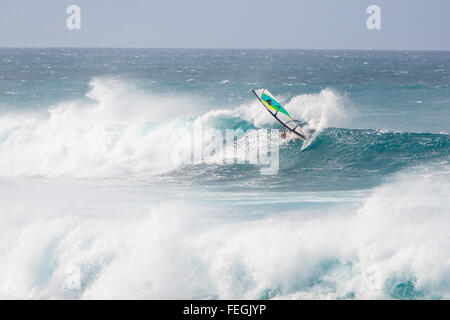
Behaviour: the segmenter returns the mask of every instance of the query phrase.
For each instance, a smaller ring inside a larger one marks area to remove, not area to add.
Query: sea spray
[[[359,203],[335,205],[317,214],[309,214],[304,205],[283,214],[251,214],[236,216],[218,203],[219,215],[204,203],[200,206],[195,199],[149,201],[148,197],[136,197],[136,190],[81,183],[74,193],[58,194],[65,199],[62,211],[48,212],[46,202],[34,202],[34,214],[11,203],[15,209],[14,216],[3,213],[0,251],[2,255],[0,296],[22,298],[216,298],[224,299],[297,298],[448,298],[450,294],[448,248],[450,244],[447,229],[449,221],[448,193],[449,187],[448,167],[439,165],[405,171],[393,176]],[[76,290],[66,287],[67,271],[74,267],[80,269],[81,287]],[[84,205],[78,200],[95,196],[96,210],[91,209],[88,201]],[[30,193],[31,184],[21,186],[23,193]],[[64,182],[54,184],[55,189],[67,189]],[[45,196],[44,191],[33,190],[36,196]],[[270,196],[269,192],[259,194],[259,198]],[[116,215],[112,209],[122,208]],[[8,203],[2,199],[3,208]],[[190,199],[196,194],[190,191]]]

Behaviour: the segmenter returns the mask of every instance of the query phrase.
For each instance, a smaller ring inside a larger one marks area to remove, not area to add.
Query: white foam
[[[410,281],[419,297],[433,297],[450,298],[450,239],[448,235],[450,175],[449,169],[416,169],[397,175],[392,181],[378,187],[359,207],[343,205],[333,211],[310,214],[306,211],[282,212],[250,219],[244,215],[228,220],[226,210],[217,215],[198,204],[184,201],[162,201],[158,204],[150,203],[135,198],[136,190],[129,192],[92,186],[82,187],[75,193],[57,193],[62,207],[36,202],[25,208],[15,204],[7,207],[11,199],[3,199],[0,229],[0,298],[238,298],[356,298],[360,299],[396,297],[395,287]],[[81,275],[81,288],[76,290],[67,288],[67,271],[74,267],[79,268]],[[36,199],[42,198],[42,188],[30,189],[30,183],[16,186],[25,194],[35,194]],[[86,200],[95,194],[95,206]],[[120,208],[118,214],[111,214],[112,208]],[[46,212],[48,207],[54,208],[55,212]],[[14,208],[14,214],[7,209]]]
[[[265,112],[257,100],[231,109],[218,109],[203,113],[206,107],[197,99],[182,96],[168,97],[141,92],[133,86],[119,79],[96,78],[91,81],[87,100],[67,101],[51,107],[46,115],[10,113],[0,116],[0,177],[10,177],[25,176],[90,178],[103,177],[149,177],[175,169],[179,165],[171,160],[173,145],[188,144],[190,137],[186,134],[197,121],[202,121],[206,132],[214,126],[216,120],[227,118],[240,118],[253,124],[257,127],[274,124],[276,120]],[[343,108],[338,95],[328,88],[318,94],[300,95],[293,98],[287,105],[288,111],[295,117],[309,121],[311,126],[319,131],[337,120]]]
[[[346,121],[348,116],[345,109],[343,98],[337,93],[331,89],[327,88],[322,90],[319,94],[309,94],[299,95],[293,98],[286,106],[293,117],[305,120],[309,123],[311,127],[315,129],[319,132],[329,126],[340,126]]]
[[[184,116],[200,109],[198,101],[188,97],[167,97],[142,93],[130,85],[116,79],[99,78],[91,81],[91,89],[87,94],[90,101],[70,101],[59,104],[50,108],[46,116],[36,115],[8,114],[0,117],[0,176],[7,177],[15,176],[78,177],[96,177],[133,176],[142,174],[151,175],[173,169],[174,166],[170,160],[170,147],[178,137],[177,131],[186,127]]]
[[[322,90],[317,94],[307,94],[297,95],[289,101],[284,101],[283,97],[280,99],[282,103],[286,102],[285,106],[293,118],[308,121],[311,127],[319,131],[329,126],[337,126],[343,124],[348,118],[343,99],[340,95],[331,89],[327,88]],[[261,127],[265,125],[279,123],[271,115],[266,112],[262,112],[262,107],[259,101],[256,100],[252,102],[244,104],[234,109],[225,109],[213,110],[204,115],[204,120],[222,117],[231,117],[242,118],[247,121],[252,123],[257,127]]]

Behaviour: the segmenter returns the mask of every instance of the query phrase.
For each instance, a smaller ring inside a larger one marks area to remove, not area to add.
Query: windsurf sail
[[[306,134],[302,131],[300,122],[292,118],[288,112],[274,97],[266,88],[260,88],[262,89],[252,90],[252,91],[270,114],[276,119],[285,127],[292,132],[301,138],[301,139],[306,140]]]

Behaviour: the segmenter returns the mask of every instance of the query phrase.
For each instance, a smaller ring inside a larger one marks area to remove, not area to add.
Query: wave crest
[[[219,109],[203,113],[205,106],[197,99],[182,96],[170,97],[141,92],[134,86],[118,79],[96,78],[91,81],[86,100],[67,101],[51,107],[46,116],[32,115],[8,114],[0,118],[0,176],[7,177],[15,176],[76,177],[104,177],[151,176],[174,170],[177,166],[171,160],[171,146],[185,143],[179,139],[189,139],[181,134],[192,127],[195,121],[202,121],[205,129],[216,127],[220,129],[231,128],[248,128],[274,125],[275,121],[256,101],[230,109]],[[297,96],[288,103],[288,107],[294,116],[308,120],[319,130],[323,129],[340,110],[339,97],[329,88],[317,94]],[[195,112],[202,114],[194,117]]]

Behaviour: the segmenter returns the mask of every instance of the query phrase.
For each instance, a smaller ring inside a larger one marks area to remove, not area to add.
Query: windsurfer
[[[286,139],[287,135],[285,128],[283,126],[283,132],[281,133],[281,137],[282,139]]]

